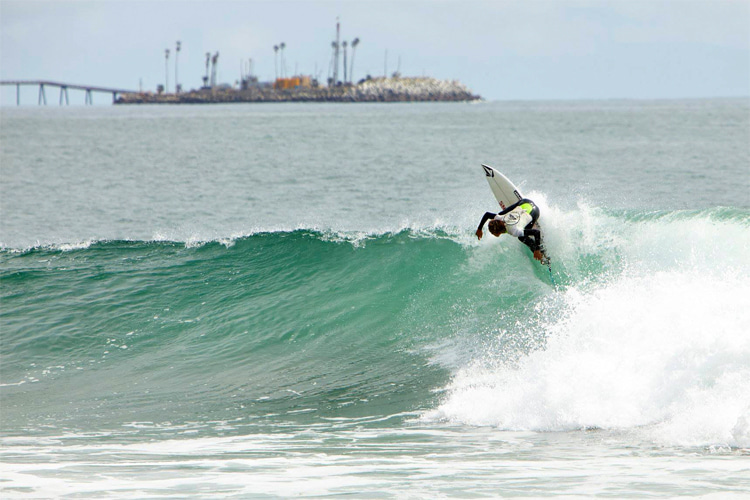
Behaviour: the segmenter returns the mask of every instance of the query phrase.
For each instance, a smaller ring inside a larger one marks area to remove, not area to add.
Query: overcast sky
[[[165,49],[169,48],[169,88],[175,87],[175,42],[180,39],[179,80],[185,89],[199,87],[205,70],[205,52],[219,52],[219,81],[232,84],[239,79],[243,61],[253,58],[255,72],[263,81],[275,78],[273,46],[285,41],[286,72],[316,75],[327,79],[337,16],[340,20],[342,40],[361,39],[354,60],[354,78],[382,75],[387,67],[389,74],[399,68],[404,76],[428,76],[459,80],[489,100],[713,97],[750,95],[750,0],[637,0],[377,1],[285,1],[242,1],[0,0],[0,77],[4,79],[39,79],[132,89],[153,90],[165,81]],[[1,103],[15,105],[15,87],[2,87]],[[21,97],[25,104],[36,104],[38,89],[29,89]],[[47,90],[47,101],[57,104],[58,90]],[[71,93],[71,100],[80,105],[84,96]]]

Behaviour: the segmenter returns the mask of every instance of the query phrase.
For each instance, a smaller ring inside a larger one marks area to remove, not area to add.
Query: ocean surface
[[[698,496],[743,498],[750,490],[750,98],[671,101],[501,102],[393,104],[305,104],[148,107],[5,107],[0,114],[0,498],[281,498],[295,496],[391,498],[554,496],[665,497]],[[538,264],[523,245],[511,237],[473,236],[481,215],[497,208],[479,164],[496,166],[539,205],[551,269]]]

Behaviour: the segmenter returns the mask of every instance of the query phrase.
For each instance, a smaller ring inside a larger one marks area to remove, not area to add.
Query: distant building
[[[300,88],[311,88],[313,85],[313,79],[309,76],[301,76],[297,76],[289,78],[277,78],[274,83],[274,89],[280,90]]]

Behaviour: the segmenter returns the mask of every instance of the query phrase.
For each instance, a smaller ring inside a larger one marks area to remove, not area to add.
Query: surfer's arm
[[[480,239],[482,238],[482,230],[485,223],[489,220],[493,219],[497,214],[489,212],[486,212],[483,216],[479,225],[476,232],[477,237]]]

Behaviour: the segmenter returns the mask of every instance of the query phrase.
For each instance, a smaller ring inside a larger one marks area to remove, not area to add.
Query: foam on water
[[[568,284],[537,302],[534,317],[520,318],[516,332],[538,332],[541,339],[528,355],[513,360],[494,344],[457,372],[441,405],[424,418],[518,430],[554,431],[587,428],[625,429],[669,445],[750,447],[750,347],[748,298],[750,294],[747,217],[737,217],[723,222],[709,212],[613,217],[584,206],[568,213],[546,207],[547,220],[554,221],[547,241],[558,264],[569,276]],[[598,261],[599,273],[591,272],[592,261]]]
[[[401,426],[371,429],[372,419],[339,419],[327,425],[285,428],[283,432],[253,432],[242,435],[211,437],[192,435],[169,439],[121,440],[116,436],[94,435],[64,435],[46,439],[2,438],[0,470],[13,488],[3,490],[4,498],[77,496],[114,498],[259,497],[363,496],[363,492],[375,492],[384,498],[495,497],[500,487],[504,496],[544,497],[559,495],[574,497],[595,496],[606,490],[624,497],[643,496],[646,489],[651,496],[672,498],[684,492],[686,476],[702,470],[701,481],[695,481],[690,491],[696,495],[711,495],[720,484],[722,495],[742,495],[747,488],[746,461],[728,460],[726,453],[678,454],[667,460],[658,451],[638,453],[599,433],[566,433],[498,432],[493,429],[438,425]],[[400,421],[398,415],[383,417]],[[36,457],[31,465],[25,457]]]

